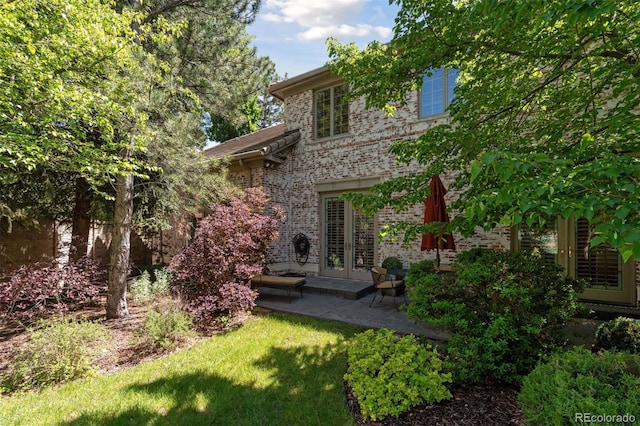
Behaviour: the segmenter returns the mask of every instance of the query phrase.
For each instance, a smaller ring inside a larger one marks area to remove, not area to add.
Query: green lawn
[[[269,314],[250,321],[237,330],[213,337],[191,348],[110,376],[99,376],[32,393],[0,399],[0,425],[6,425],[199,425],[351,425],[353,421],[346,405],[342,381],[346,366],[345,343],[357,330],[346,325],[282,314]]]

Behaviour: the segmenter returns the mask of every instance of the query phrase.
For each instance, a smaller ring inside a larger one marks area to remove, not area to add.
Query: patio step
[[[303,293],[309,293],[322,294],[336,296],[351,300],[356,300],[374,292],[374,287],[372,281],[364,281],[324,277],[310,276],[306,276],[306,283],[303,287]]]

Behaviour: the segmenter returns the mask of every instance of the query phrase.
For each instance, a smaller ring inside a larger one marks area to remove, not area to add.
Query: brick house
[[[284,123],[276,126],[230,140],[207,151],[208,156],[229,159],[230,179],[241,187],[262,186],[273,202],[282,206],[287,216],[279,241],[275,244],[271,268],[272,272],[293,271],[329,277],[370,280],[370,266],[379,265],[386,256],[397,256],[407,267],[409,263],[436,256],[434,252],[421,252],[419,242],[404,248],[399,241],[378,243],[377,236],[381,226],[399,220],[422,221],[423,204],[400,215],[386,209],[378,212],[374,218],[366,218],[338,196],[345,191],[364,191],[375,183],[412,172],[411,167],[397,165],[388,150],[393,142],[415,138],[431,127],[449,120],[445,110],[452,97],[457,73],[453,70],[439,70],[423,82],[422,90],[409,93],[406,106],[399,108],[392,118],[377,110],[366,110],[363,97],[347,103],[343,96],[346,89],[340,77],[332,75],[325,66],[272,85],[269,92],[284,102]],[[544,234],[534,236],[521,230],[502,227],[464,239],[459,235],[454,235],[457,251],[463,251],[475,247],[489,247],[504,250],[526,249],[534,246],[564,266],[570,275],[593,279],[594,285],[583,293],[583,299],[628,305],[637,305],[639,297],[636,284],[640,269],[636,261],[623,262],[616,251],[605,248],[587,249],[588,228],[581,222],[558,221],[555,227]],[[297,262],[291,238],[298,233],[304,233],[312,244],[308,260],[303,265]],[[455,253],[445,249],[441,254],[443,263],[452,263]],[[446,197],[449,203],[457,196],[451,190]],[[441,176],[446,187],[452,178]]]

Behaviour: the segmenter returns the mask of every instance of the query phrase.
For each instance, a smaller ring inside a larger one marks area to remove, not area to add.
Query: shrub
[[[619,317],[613,320],[605,322],[598,327],[595,337],[595,346],[600,349],[622,351],[627,351],[633,353],[640,353],[640,320],[623,317]]]
[[[165,349],[174,345],[185,338],[190,332],[190,327],[192,323],[190,316],[182,310],[176,302],[170,299],[159,302],[147,312],[146,317],[139,334],[145,344],[156,349]]]
[[[55,319],[55,320],[40,320],[35,328],[29,329],[29,340],[24,347],[20,350],[11,364],[10,372],[3,376],[4,387],[10,390],[23,390],[51,385],[87,376],[95,371],[94,363],[102,354],[102,349],[109,339],[109,335],[101,325],[91,321],[75,321]]]
[[[0,318],[28,322],[57,313],[67,312],[71,307],[78,307],[95,302],[94,298],[99,294],[100,286],[104,284],[104,277],[100,275],[96,266],[89,259],[83,259],[78,262],[73,262],[66,265],[60,265],[56,261],[31,265],[24,265],[12,273],[9,281],[3,283],[0,287]]]
[[[477,382],[489,376],[507,382],[516,382],[531,371],[542,357],[552,352],[564,342],[558,330],[571,318],[577,307],[577,298],[583,288],[583,284],[564,276],[560,267],[548,263],[534,254],[523,252],[515,253],[481,249],[475,249],[457,255],[453,274],[436,273],[432,261],[424,261],[410,266],[406,281],[407,285],[413,289],[412,301],[406,309],[410,317],[443,326],[450,335],[447,347],[447,363],[450,367],[456,382]]]
[[[402,261],[401,261],[396,257],[388,257],[383,260],[383,261],[381,265],[383,269],[384,268],[388,270],[391,269],[402,269],[403,267]]]
[[[143,271],[142,275],[133,282],[130,287],[130,293],[135,303],[141,303],[145,301],[151,300],[167,293],[169,289],[172,278],[172,275],[166,268],[154,269],[151,275],[147,270]]]
[[[357,398],[362,412],[363,417],[377,420],[391,415],[396,417],[411,407],[424,402],[430,403],[450,398],[451,394],[444,384],[451,381],[450,374],[440,373],[441,361],[436,350],[418,343],[414,335],[409,335],[401,338],[394,335],[390,330],[382,329],[377,331],[369,330],[355,336],[349,346],[348,353],[349,367],[345,377]]]
[[[551,425],[583,423],[577,416],[584,416],[587,412],[591,415],[633,416],[640,420],[638,405],[640,397],[640,356],[626,353],[604,352],[595,355],[580,346],[570,351],[554,355],[545,363],[540,365],[523,379],[523,386],[518,400],[523,411],[525,423],[533,425]],[[620,424],[624,421],[602,419],[599,424]]]
[[[265,270],[268,245],[278,237],[278,228],[284,220],[283,210],[277,206],[273,208],[273,216],[263,215],[267,200],[264,192],[256,188],[246,189],[244,196],[231,198],[229,202],[211,206],[211,214],[201,221],[193,242],[184,250],[173,258],[169,268],[176,276],[175,288],[186,301],[189,309],[194,315],[194,321],[200,323],[222,315],[230,315],[254,307],[257,293],[249,288],[251,278]]]

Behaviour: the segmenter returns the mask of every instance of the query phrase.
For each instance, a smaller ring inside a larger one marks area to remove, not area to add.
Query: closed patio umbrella
[[[444,197],[447,191],[438,175],[434,175],[431,180],[430,185],[430,195],[425,201],[424,222],[425,224],[437,222],[444,223],[448,223],[449,219],[446,208]],[[439,251],[443,249],[455,250],[455,246],[452,234],[444,234],[440,232],[436,234],[432,233],[427,233],[422,236],[421,251],[436,249],[436,267],[439,268],[440,264],[440,258]]]

